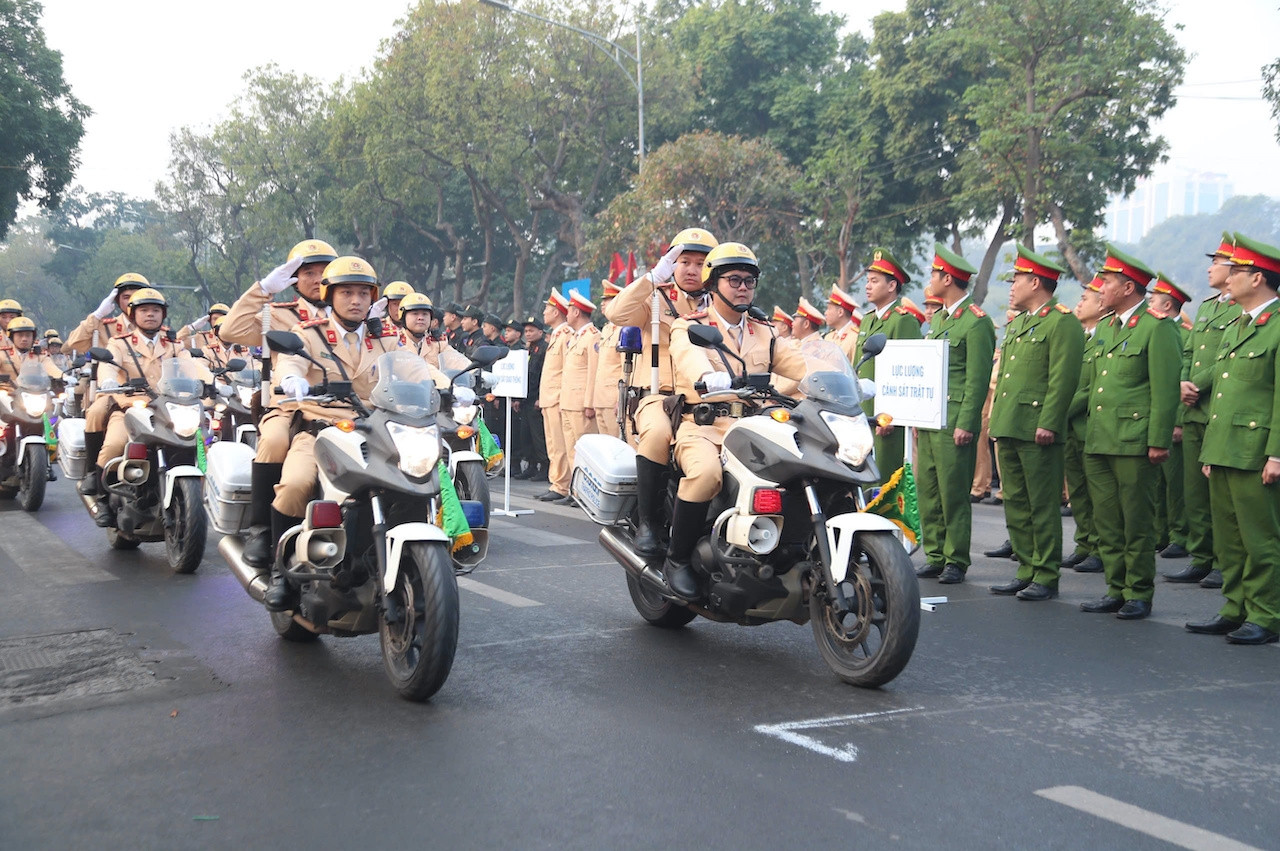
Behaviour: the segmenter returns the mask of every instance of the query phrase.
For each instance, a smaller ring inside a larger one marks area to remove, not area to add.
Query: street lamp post
[[[638,9],[636,17],[636,50],[633,54],[615,42],[601,35],[564,22],[545,17],[529,11],[515,7],[501,0],[478,0],[482,3],[503,11],[525,16],[545,23],[572,31],[584,37],[611,58],[624,74],[636,90],[638,101],[638,169],[643,170],[645,153],[644,100],[642,65],[642,45],[640,27],[640,15]],[[622,56],[634,63],[635,71],[634,76],[622,62]]]

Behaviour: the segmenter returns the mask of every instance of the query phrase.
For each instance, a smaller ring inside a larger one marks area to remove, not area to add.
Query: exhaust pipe
[[[218,550],[230,567],[232,573],[252,598],[262,603],[269,586],[270,571],[257,569],[243,560],[244,543],[241,538],[235,535],[224,535],[218,546]]]
[[[671,591],[661,573],[649,565],[644,558],[633,551],[626,541],[621,538],[613,528],[605,527],[599,533],[598,540],[602,547],[632,575],[647,582],[665,596],[672,596]]]

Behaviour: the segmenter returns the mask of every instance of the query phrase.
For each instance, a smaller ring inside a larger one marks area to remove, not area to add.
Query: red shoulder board
[[[691,321],[701,320],[708,316],[708,311],[704,310],[701,310],[681,315],[683,316],[679,318]]]
[[[982,318],[986,317],[987,314],[978,306],[975,304],[971,304],[970,307],[971,312],[977,317]]]
[[[1254,324],[1256,327],[1260,327],[1266,324],[1273,312],[1269,311],[1260,315],[1257,320],[1255,320]]]

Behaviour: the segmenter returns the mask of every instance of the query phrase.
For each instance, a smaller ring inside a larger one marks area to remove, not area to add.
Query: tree
[[[15,219],[19,203],[34,200],[46,211],[56,208],[78,164],[77,153],[84,130],[83,123],[91,111],[73,96],[62,75],[61,53],[48,48],[39,21],[42,6],[33,0],[0,0],[0,92],[0,239],[4,238]]]
[[[1276,124],[1276,138],[1280,142],[1280,58],[1262,68],[1263,90],[1263,96],[1271,105],[1272,116]]]

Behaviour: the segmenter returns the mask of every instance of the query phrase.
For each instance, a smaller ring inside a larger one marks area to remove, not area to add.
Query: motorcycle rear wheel
[[[195,573],[203,558],[207,537],[207,516],[203,508],[202,495],[203,480],[195,476],[181,478],[175,482],[169,510],[171,521],[165,528],[166,557],[174,572],[181,574]]]
[[[673,629],[685,626],[697,617],[696,613],[683,606],[678,605],[668,600],[655,591],[647,587],[644,581],[627,572],[626,577],[627,587],[636,610],[649,624],[659,627]]]
[[[48,449],[42,445],[28,445],[19,472],[20,485],[17,494],[18,501],[23,510],[34,513],[41,507],[44,499],[48,480],[49,460]]]
[[[450,672],[456,650],[459,625],[459,604],[458,589],[447,544],[415,542],[405,546],[392,596],[400,608],[401,618],[398,623],[388,624],[383,613],[379,618],[379,632],[385,672],[398,693],[410,701],[426,701],[442,687]]]
[[[858,537],[867,556],[866,565],[852,559],[841,589],[853,611],[840,615],[835,610],[835,601],[828,598],[824,583],[816,583],[810,598],[811,625],[823,661],[844,683],[873,689],[891,681],[904,669],[912,654],[917,640],[920,616],[919,587],[909,557],[892,532],[863,532]]]
[[[456,468],[455,485],[459,499],[479,501],[483,506],[486,523],[491,515],[491,497],[488,482],[485,475],[483,463],[478,461],[466,461],[458,464]]]

